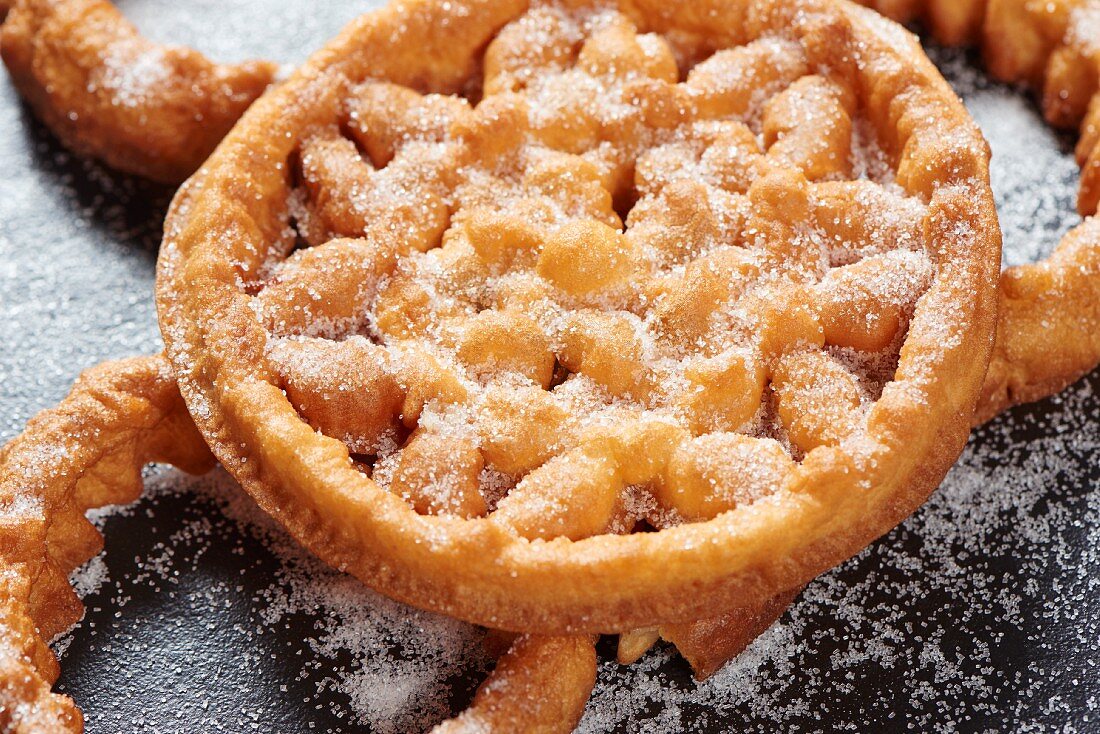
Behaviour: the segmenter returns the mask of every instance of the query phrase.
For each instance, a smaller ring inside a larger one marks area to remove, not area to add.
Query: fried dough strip
[[[1079,128],[1081,138],[1075,154],[1082,171],[1077,210],[1084,216],[1095,213],[1100,196],[1100,137],[1097,133],[1100,114],[1100,39],[1095,37],[1095,8],[1087,0],[864,0],[855,1],[897,21],[907,23],[919,17],[926,23],[932,36],[940,43],[954,45],[976,43],[980,45],[990,74],[1001,81],[1028,84],[1040,93],[1043,115],[1049,123],[1060,128]]]
[[[70,150],[102,160],[114,168],[166,183],[179,183],[197,169],[254,99],[273,81],[277,65],[262,60],[233,65],[215,64],[196,51],[182,47],[157,45],[147,40],[107,0],[15,0],[0,33],[0,52],[18,90],[45,124]]]
[[[1059,391],[1093,369],[1100,360],[1100,221],[1094,216],[1069,232],[1046,261],[1011,268],[1002,273],[1000,289],[1000,315],[994,353],[975,415],[975,424],[983,423],[1011,406],[1040,399]]]
[[[479,689],[470,707],[458,716],[435,727],[431,734],[502,734],[521,731],[533,734],[566,734],[574,729],[582,714],[596,679],[596,655],[592,636],[525,636],[518,637],[508,652],[500,658],[494,671]]]
[[[84,608],[66,579],[69,573],[100,550],[103,539],[83,514],[90,508],[136,500],[142,489],[141,467],[152,461],[166,461],[192,473],[210,469],[213,459],[187,414],[166,361],[157,356],[104,364],[84,373],[61,404],[38,414],[0,453],[0,730],[22,734],[81,731],[82,717],[72,700],[49,690],[60,669],[47,641],[80,620]]]

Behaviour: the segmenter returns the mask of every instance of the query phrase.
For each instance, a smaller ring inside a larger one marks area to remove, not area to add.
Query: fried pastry
[[[608,350],[600,352],[598,343],[606,332],[599,332],[594,340],[589,333],[579,337],[581,346],[565,347],[550,360],[530,357],[546,350],[537,329],[487,311],[486,323],[471,330],[475,335],[454,347],[463,365],[480,378],[479,366],[488,361],[490,368],[483,374],[491,376],[497,368],[516,372],[536,383],[548,383],[560,377],[559,368],[570,370],[569,361],[582,365],[587,358],[590,372],[602,369],[615,386],[602,386],[614,393],[634,397],[646,384],[630,374],[635,365]],[[353,451],[374,452],[377,446],[368,441],[363,444],[363,436],[377,435],[387,420],[386,411],[406,409],[408,398],[405,385],[388,380],[384,370],[355,376],[361,369],[355,358],[360,356],[357,350],[350,350],[350,355],[332,352],[342,374],[352,373],[351,381],[340,382],[333,391],[323,372],[315,369],[298,383],[287,382],[284,388],[292,401],[301,400],[300,409],[305,416],[331,414],[316,425],[347,428],[349,419],[354,424],[338,436]],[[438,443],[424,436],[416,437],[417,427],[401,451],[402,459],[390,461],[394,479],[389,480],[391,489],[396,483],[400,493],[418,512],[437,515],[458,515],[472,518],[486,513],[489,506],[482,490],[485,459],[470,458],[477,452],[447,446],[441,451]],[[1044,341],[1043,329],[1056,308],[1060,294],[1068,292],[1075,298],[1094,285],[1095,279],[1088,277],[1096,269],[1080,271],[1081,281],[1072,279],[1074,271],[1064,266],[1071,250],[1076,257],[1086,239],[1082,237],[1076,247],[1067,249],[1067,255],[1052,257],[1044,283],[1059,283],[1058,288],[1040,290],[1050,296],[1045,313],[1031,308],[1036,292],[1019,287],[1013,301],[1017,304],[1014,310],[1002,306],[1002,320],[997,354],[1005,353],[1002,362],[1017,370],[1003,381],[1029,386],[1013,390],[1011,400],[1033,399],[1062,386],[1062,379],[1050,380],[1051,366],[1047,360],[1032,360],[1035,364],[1024,365],[1027,359],[1039,353]],[[362,90],[355,100],[347,105],[352,137],[361,156],[382,168],[392,160],[407,137],[446,143],[448,131],[444,129],[458,120],[467,110],[461,107],[458,97],[437,96],[428,108],[395,125],[383,117],[388,114],[404,115],[403,102],[414,100],[392,85],[378,84]],[[625,635],[619,651],[633,647],[627,658],[641,654],[659,634],[677,644],[699,674],[706,675],[742,648],[779,614],[796,592],[781,592],[773,597],[761,598],[757,604],[749,604],[709,622],[670,624]],[[870,292],[855,281],[865,303],[853,306],[850,284],[842,282],[846,276],[836,276],[832,280],[842,280],[840,286],[830,282],[822,286],[822,291],[841,290],[849,300],[838,305],[827,298],[818,316],[828,345],[873,352],[886,340],[898,334],[908,316],[902,304],[884,307],[881,295]],[[513,685],[542,687],[549,683],[537,677],[545,672],[549,656],[568,662],[566,670],[577,671],[578,675],[565,677],[561,692],[566,698],[571,691],[573,704],[552,703],[558,698],[548,696],[550,707],[536,707],[539,715],[548,715],[547,721],[556,721],[561,706],[572,707],[578,716],[587,695],[583,681],[587,677],[588,649],[581,642],[584,638],[551,638],[534,638],[517,647],[530,653],[532,660],[544,660],[539,666],[530,665],[516,652],[501,662],[496,675],[527,681]],[[589,227],[579,233],[565,232],[566,247],[551,251],[544,264],[545,245],[534,236],[530,248],[541,250],[534,271],[567,294],[582,294],[607,287],[608,263],[612,272],[617,269],[615,257],[595,259],[593,267],[575,266],[574,262],[589,256],[588,241],[602,236],[602,229]],[[292,211],[303,240],[311,244],[325,245],[333,235],[367,228],[367,217],[361,212],[355,212],[355,205],[317,203],[326,196],[306,174],[288,207]],[[515,722],[531,723],[531,708],[516,709],[511,699],[497,697],[498,687],[492,684],[493,678],[486,683],[473,708],[457,720],[441,726],[441,731],[463,726],[516,728]],[[480,233],[470,237],[490,253],[484,260],[493,261],[514,256],[508,251],[518,246],[509,238],[532,236],[529,232],[511,222],[491,221]],[[822,432],[833,428],[837,416],[843,424],[844,415],[826,417],[822,426],[807,425],[803,412],[787,409],[787,418],[783,418],[782,403],[778,398],[777,412],[789,435],[802,438],[788,439],[797,446],[812,444]],[[712,426],[723,420],[728,421],[746,408],[735,405],[715,409],[709,405],[694,405],[690,408],[705,416],[691,416],[692,431],[701,431],[701,426]],[[793,162],[807,176],[831,175],[834,155],[826,151],[804,156]],[[809,371],[804,363],[813,359],[800,354],[800,359],[772,368],[772,385],[778,372],[780,384],[791,382],[791,377],[816,372],[817,364]],[[701,503],[685,500],[681,491],[676,509],[689,519],[713,511],[713,497]],[[337,155],[317,163],[321,179],[344,181]],[[996,381],[996,357],[985,389],[984,410],[990,414],[1005,404],[1004,397],[999,404],[990,397],[990,385]],[[728,272],[712,270],[708,262],[690,272],[685,269],[685,280],[694,283],[705,281],[708,274]],[[692,314],[683,315],[698,294],[694,293],[669,306],[674,318],[694,318]],[[772,141],[768,154],[784,136],[793,131],[779,122],[763,135]],[[351,417],[363,411],[362,394],[394,396],[388,408],[385,401],[367,406],[368,414]],[[1013,339],[1014,330],[1005,333],[1005,324],[1028,323],[1036,325],[1026,338]],[[305,328],[310,313],[298,313],[300,304],[296,302],[279,304],[291,312],[290,319],[302,321],[296,328]],[[582,531],[568,530],[560,521],[555,529],[565,538],[576,532],[578,537],[606,529],[597,523]],[[875,311],[872,317],[856,325],[844,309],[868,310],[868,302]],[[451,488],[457,478],[459,487],[473,474],[477,474],[479,492],[455,491]],[[318,150],[330,143],[338,150],[341,137],[327,131],[318,135]],[[1086,338],[1073,344],[1091,345],[1087,321],[1078,321],[1078,332]],[[852,265],[866,261],[865,268],[875,267],[876,260],[863,252],[853,258]],[[708,365],[700,374],[712,373],[728,377],[730,367],[724,365],[714,368]],[[519,339],[519,346],[500,354],[500,340]],[[562,269],[575,271],[568,280],[555,280],[555,274]],[[842,144],[843,135],[839,135],[824,146],[830,150]],[[353,252],[351,258],[337,261],[337,270],[361,252]],[[787,164],[780,145],[774,157]],[[1069,272],[1071,279],[1068,285],[1057,279]],[[296,349],[284,342],[279,348],[292,353]],[[344,295],[351,300],[363,298],[358,292]],[[338,228],[325,224],[326,217],[338,223]],[[583,319],[599,321],[602,317],[593,314]],[[466,91],[466,98],[476,98],[477,92]],[[822,86],[812,82],[803,86],[812,89]],[[313,163],[302,160],[302,172]],[[622,201],[613,201],[615,210],[623,206]],[[629,251],[624,251],[617,256],[625,261]],[[688,187],[678,194],[688,199]],[[442,123],[431,115],[447,116]],[[570,131],[557,141],[569,140]],[[424,490],[424,485],[435,485],[430,492]],[[620,190],[610,187],[617,199]],[[481,221],[467,226],[474,228],[482,225]],[[843,383],[843,375],[837,374],[836,378]],[[340,359],[353,357],[341,365]],[[745,370],[744,364],[732,369]],[[784,461],[777,453],[776,462]],[[307,190],[312,197],[300,194]],[[729,170],[719,175],[730,176]],[[823,416],[810,416],[820,421]],[[383,119],[370,120],[372,115]],[[439,473],[447,474],[441,481]],[[745,174],[734,172],[733,177]],[[786,116],[795,117],[797,111]],[[571,349],[573,356],[565,354]]]
[[[534,734],[565,734],[572,732],[581,718],[596,679],[596,655],[592,638],[588,636],[523,636],[517,638],[497,663],[492,673],[479,688],[470,706],[459,715],[434,727],[431,734],[470,734],[488,732],[530,732]]]
[[[991,346],[999,240],[987,177],[987,150],[972,122],[909,35],[870,12],[835,2],[535,3],[485,1],[401,3],[353,23],[291,79],[255,105],[173,203],[159,265],[158,303],[163,332],[188,406],[218,457],[250,493],[312,551],[394,598],[490,626],[528,632],[620,631],[692,621],[798,586],[898,523],[938,482],[963,445]]]
[[[207,470],[214,461],[187,414],[166,361],[161,358],[139,358],[99,366],[84,373],[69,396],[56,408],[44,411],[29,422],[24,433],[0,449],[0,729],[20,734],[82,731],[82,716],[70,698],[50,692],[59,670],[48,641],[78,622],[84,609],[68,581],[68,574],[102,549],[102,537],[85,517],[87,509],[136,500],[142,488],[141,468],[150,461],[166,461],[193,473]]]
[[[166,183],[179,183],[198,168],[243,112],[273,80],[277,65],[262,60],[233,65],[216,64],[190,48],[157,45],[147,40],[106,0],[15,0],[0,31],[0,53],[17,89],[44,123],[70,150],[102,160],[114,168]]]
[[[977,422],[988,420],[1006,408],[1045,397],[1059,391],[1093,369],[1100,360],[1100,221],[1091,217],[1064,237],[1053,254],[1043,262],[1010,268],[1002,275],[1000,289],[1000,313],[996,346],[975,418]]]

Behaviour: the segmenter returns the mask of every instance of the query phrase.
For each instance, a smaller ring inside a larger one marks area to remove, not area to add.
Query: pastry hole
[[[629,184],[620,188],[620,190],[611,192],[613,208],[622,223],[627,223],[635,205],[639,199],[640,195],[634,183],[635,171],[634,173],[635,163],[633,160],[630,165],[630,170],[624,175],[629,182]]]
[[[772,384],[769,379],[762,393],[761,404],[757,414],[750,423],[749,430],[745,432],[751,436],[759,438],[770,438],[776,440],[785,448],[796,463],[800,463],[805,457],[805,453],[794,445],[779,415],[778,408],[778,397]]]
[[[455,95],[462,98],[470,104],[471,108],[475,108],[482,100],[484,96],[484,53],[476,55],[472,72]]]
[[[377,454],[366,454],[350,452],[349,457],[356,469],[365,474],[371,475],[379,458]]]
[[[559,386],[565,383],[566,381],[573,373],[566,368],[556,357],[551,379],[546,389],[552,391]]]
[[[386,158],[373,157],[363,144],[360,136],[356,134],[352,126],[354,121],[346,114],[341,116],[338,126],[339,134],[344,138],[353,144],[363,162],[372,167],[376,171],[384,169],[393,159],[392,155]]]
[[[900,353],[907,337],[913,310],[911,306],[903,315],[901,324],[892,341],[887,347],[876,351],[863,351],[850,347],[843,347],[832,345],[825,346],[824,351],[856,377],[865,395],[866,402],[872,404],[880,398],[886,385],[894,380],[900,361]]]
[[[300,148],[295,148],[288,157],[286,163],[288,178],[288,225],[293,229],[294,245],[287,254],[288,256],[298,250],[321,244],[328,238],[323,227],[313,212],[308,191],[305,185],[301,152]]]

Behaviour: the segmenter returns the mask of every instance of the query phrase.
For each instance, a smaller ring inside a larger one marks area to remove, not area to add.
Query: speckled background
[[[581,727],[583,731],[1100,731],[1100,504],[1098,374],[1094,374],[1056,399],[1015,411],[980,430],[938,494],[908,522],[845,565],[813,583],[778,624],[709,682],[698,686],[668,648],[658,649],[632,668],[621,668],[605,653],[598,686]],[[477,630],[384,600],[301,553],[219,474],[196,481],[154,468],[149,498],[126,510],[101,514],[108,550],[76,576],[89,608],[85,621],[58,643],[64,671],[58,687],[74,696],[87,714],[89,732],[397,732],[422,729],[463,706],[485,672]],[[170,192],[71,158],[33,119],[0,77],[0,411],[0,440],[13,436],[33,413],[60,400],[79,371],[100,361],[159,349],[151,289],[159,229]],[[1024,94],[988,83],[965,54],[937,52],[934,57],[968,102],[994,147],[994,176],[1010,262],[1040,257],[1070,224],[1076,173],[1066,140],[1048,132]],[[192,44],[224,61],[259,56],[295,64],[370,3],[345,2],[127,0],[119,5],[152,38]]]

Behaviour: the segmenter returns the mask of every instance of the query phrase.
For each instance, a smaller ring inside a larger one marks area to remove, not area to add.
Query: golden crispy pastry
[[[150,461],[166,461],[193,473],[207,470],[213,460],[186,412],[167,363],[163,358],[140,358],[102,365],[84,373],[69,395],[58,407],[41,412],[27,424],[25,432],[0,449],[0,730],[21,734],[81,731],[83,718],[70,698],[50,692],[58,673],[58,664],[47,642],[80,620],[84,608],[67,581],[69,573],[101,550],[102,537],[84,516],[89,508],[134,501],[142,490],[141,468]]]
[[[991,347],[999,241],[987,179],[987,148],[959,103],[908,34],[869,11],[833,2],[542,3],[474,0],[401,3],[356,21],[287,82],[256,104],[174,202],[159,267],[158,298],[162,329],[189,408],[220,459],[257,500],[315,553],[395,598],[490,626],[535,632],[618,631],[700,619],[802,584],[899,522],[934,488],[962,446]]]
[[[234,65],[215,64],[196,51],[180,47],[158,45],[146,40],[107,0],[15,0],[0,32],[0,52],[15,85],[38,116],[66,146],[81,154],[95,157],[118,169],[168,183],[178,183],[196,170],[243,112],[272,81],[277,67],[270,62],[250,62]]]
[[[592,638],[585,636],[520,636],[498,661],[493,672],[479,688],[472,703],[463,713],[435,727],[431,734],[466,734],[520,732],[535,734],[566,734],[574,730],[583,713],[596,679],[596,655]]]

